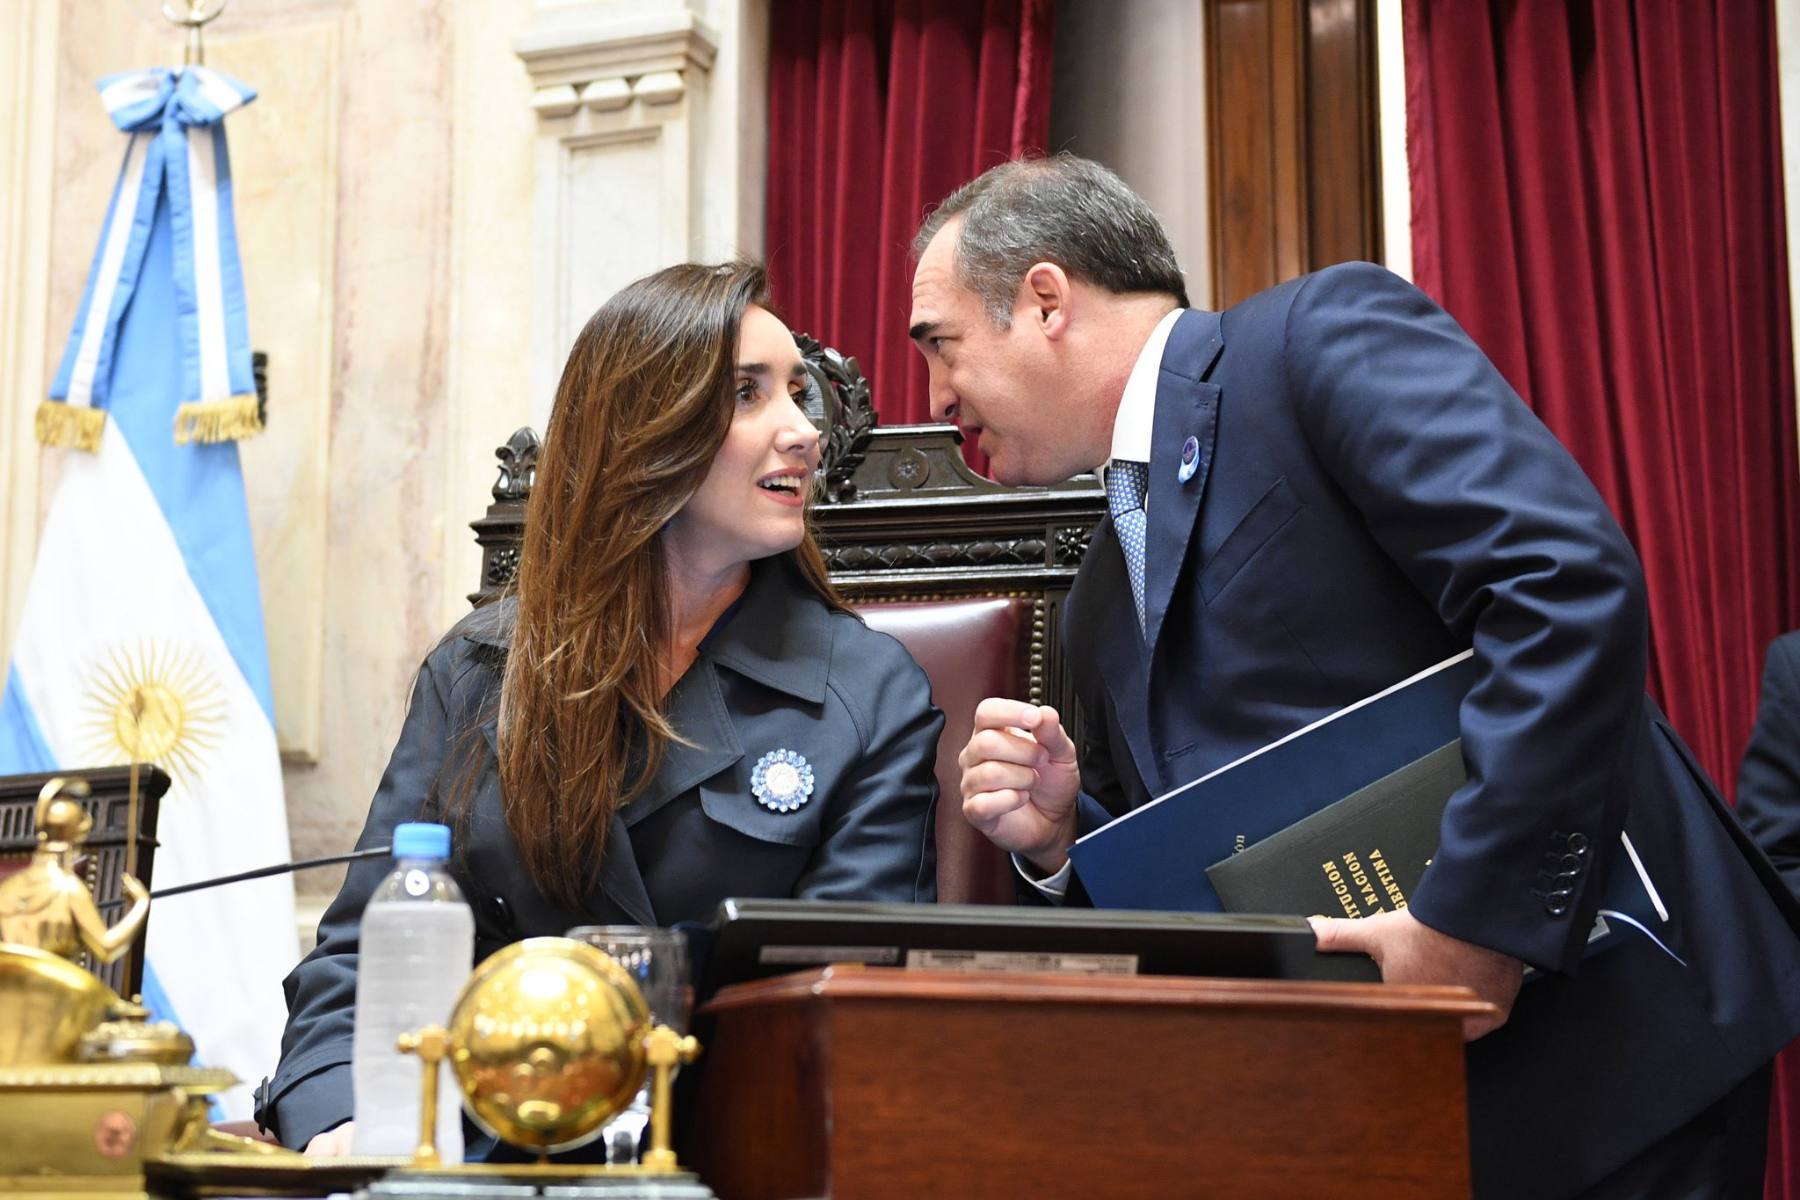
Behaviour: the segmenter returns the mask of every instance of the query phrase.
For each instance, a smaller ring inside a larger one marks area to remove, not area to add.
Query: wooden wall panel
[[[1375,42],[1373,0],[1207,0],[1205,42],[1213,187],[1211,219],[1215,300],[1223,308],[1276,283],[1336,262],[1380,258],[1379,164],[1377,154]]]

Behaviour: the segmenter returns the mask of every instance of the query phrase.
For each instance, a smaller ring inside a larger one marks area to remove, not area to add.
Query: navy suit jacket
[[[1800,632],[1791,632],[1776,639],[1768,650],[1756,723],[1740,772],[1737,813],[1740,821],[1769,856],[1793,893],[1800,896]]]
[[[1507,1027],[1469,1046],[1472,1151],[1478,1195],[1551,1197],[1578,1192],[1718,1099],[1800,1031],[1800,916],[1780,907],[1769,869],[1644,690],[1648,633],[1644,590],[1636,555],[1583,472],[1450,317],[1420,292],[1377,266],[1351,263],[1273,288],[1221,314],[1190,311],[1177,321],[1160,365],[1148,501],[1146,629],[1139,631],[1118,541],[1107,521],[1099,527],[1065,608],[1065,643],[1084,717],[1082,832],[1472,645],[1480,672],[1460,714],[1468,781],[1446,808],[1439,851],[1411,898],[1412,912],[1439,931],[1510,954],[1550,974],[1525,986]],[[1659,932],[1685,968],[1643,938],[1581,960],[1607,875],[1620,858],[1620,829],[1627,829],[1671,915]],[[1197,438],[1202,461],[1186,482],[1178,474],[1183,444]]]

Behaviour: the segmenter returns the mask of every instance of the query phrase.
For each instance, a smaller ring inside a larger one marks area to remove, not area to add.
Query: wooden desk
[[[1082,978],[832,967],[725,989],[704,1011],[716,1019],[688,1150],[694,1166],[724,1200],[916,1200],[921,1197],[1284,1197],[1360,1194],[1397,1200],[1470,1194],[1461,1019],[1487,1008],[1464,989],[1180,978]]]

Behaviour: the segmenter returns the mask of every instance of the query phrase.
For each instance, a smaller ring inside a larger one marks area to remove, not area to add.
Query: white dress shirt
[[[1164,316],[1154,328],[1136,360],[1129,376],[1116,414],[1108,463],[1113,460],[1147,463],[1151,460],[1155,405],[1159,372],[1168,339],[1175,323],[1185,310],[1178,308]],[[1066,894],[1071,867],[1067,862],[1054,874],[1040,878],[1033,867],[1015,853],[1012,860],[1020,874],[1050,900],[1059,904]],[[1095,465],[1104,484],[1107,463]]]

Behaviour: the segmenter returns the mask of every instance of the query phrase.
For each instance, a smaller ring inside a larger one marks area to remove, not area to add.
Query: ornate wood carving
[[[515,546],[496,547],[489,556],[483,582],[487,588],[502,589],[513,580],[517,571],[519,551]]]
[[[268,382],[267,378],[268,356],[265,351],[252,351],[252,367],[255,393],[257,400],[258,422],[266,428],[268,415]]]
[[[0,776],[0,860],[26,859],[35,848],[35,811],[39,790],[55,775],[84,778],[90,785],[90,796],[82,802],[94,824],[81,861],[89,889],[109,925],[123,912],[122,877],[131,835],[129,828],[129,768],[124,765],[56,772]],[[140,767],[137,840],[137,878],[151,887],[160,801],[170,785],[170,777],[155,766]],[[142,932],[136,945],[112,965],[98,966],[84,953],[82,964],[126,998],[142,990]]]
[[[841,503],[855,499],[856,493],[852,477],[863,459],[877,421],[869,388],[854,358],[847,358],[803,333],[795,337],[813,382],[808,390],[808,413],[822,429],[821,470],[823,496],[827,503]],[[818,412],[812,411],[816,396]]]
[[[1008,565],[1028,565],[1044,561],[1046,544],[1042,538],[1025,537],[1008,539],[942,540],[910,543],[898,542],[875,546],[855,545],[833,545],[825,551],[828,566],[835,572],[922,567]]]
[[[527,499],[534,483],[538,456],[541,444],[537,433],[529,427],[522,427],[514,433],[507,443],[496,450],[499,466],[499,475],[492,492],[495,502],[515,501],[521,504]]]

